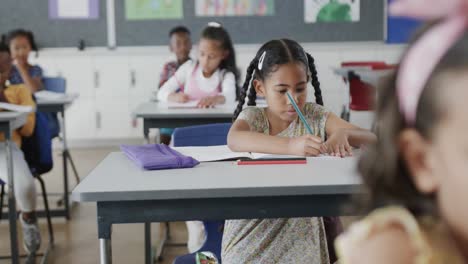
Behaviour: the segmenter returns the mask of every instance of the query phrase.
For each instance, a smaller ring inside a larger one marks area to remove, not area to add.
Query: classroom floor
[[[96,207],[94,203],[88,203],[82,204],[74,203],[70,221],[60,218],[52,218],[55,235],[55,247],[48,259],[48,263],[86,264],[99,263],[99,245],[97,237],[96,212]],[[144,239],[143,224],[113,225],[112,241],[113,263],[144,263]],[[100,148],[98,149],[72,149],[71,154],[77,167],[81,180],[111,151],[117,151],[117,148]],[[59,198],[58,194],[63,192],[62,160],[58,151],[54,155],[54,169],[43,177],[46,183],[47,191],[52,194],[49,198],[50,205],[56,208],[56,203]],[[8,222],[4,218],[0,223],[0,255],[10,255],[9,231]],[[171,234],[174,242],[181,243],[185,242],[187,238],[185,223],[171,223]],[[170,264],[176,256],[188,253],[185,247],[165,249],[162,264]],[[44,249],[48,240],[47,233],[47,227],[45,219],[40,219],[39,222],[43,238],[41,249]],[[76,184],[73,174],[70,174],[69,181],[71,189]],[[153,237],[156,238],[160,233],[157,227],[153,226]],[[22,246],[21,235],[19,235],[20,243],[20,254],[24,253]],[[42,209],[42,199],[38,198],[38,207]],[[0,264],[10,263],[10,260],[0,260]],[[38,185],[38,194],[40,194],[40,189]],[[155,238],[152,243],[157,243]],[[4,207],[4,212],[8,211]]]

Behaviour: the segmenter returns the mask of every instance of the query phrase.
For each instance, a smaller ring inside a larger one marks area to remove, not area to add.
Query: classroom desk
[[[19,263],[18,242],[17,235],[16,218],[16,203],[14,191],[14,177],[13,164],[11,144],[16,144],[11,141],[12,133],[14,130],[20,127],[25,124],[27,117],[29,113],[9,112],[0,112],[0,132],[4,133],[5,137],[6,147],[6,159],[8,179],[8,214],[10,231],[11,253],[11,261],[15,264]]]
[[[308,159],[307,165],[276,165],[238,166],[233,162],[216,162],[202,163],[194,168],[153,171],[146,171],[139,168],[121,152],[115,152],[108,155],[72,192],[72,200],[80,202],[97,202],[98,237],[100,241],[100,263],[112,263],[111,242],[111,228],[113,224],[198,220],[241,219],[288,217],[332,216],[343,215],[341,208],[349,199],[350,195],[358,192],[360,181],[355,170],[356,158],[336,159]],[[146,263],[152,263],[146,246]]]
[[[62,150],[63,174],[64,178],[64,190],[63,197],[64,209],[60,210],[51,210],[50,212],[52,217],[64,217],[69,220],[70,216],[69,190],[68,183],[68,165],[67,160],[69,160],[71,164],[78,184],[79,178],[73,161],[68,148],[67,141],[65,125],[65,111],[79,96],[75,94],[68,94],[64,97],[59,99],[46,99],[48,100],[40,99],[37,100],[37,111],[42,112],[56,113],[60,113],[61,117],[61,125],[62,141],[63,145]]]
[[[146,142],[149,142],[149,130],[152,128],[174,128],[194,125],[198,125],[214,123],[227,123],[232,122],[232,117],[236,106],[232,105],[220,106],[215,108],[205,109],[188,108],[184,109],[169,109],[164,103],[152,102],[147,102],[139,105],[133,113],[135,117],[143,119],[143,131]]]

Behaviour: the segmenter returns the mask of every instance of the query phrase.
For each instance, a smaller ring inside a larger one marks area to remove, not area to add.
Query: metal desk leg
[[[99,239],[100,243],[100,263],[103,264],[112,264],[112,256],[111,239],[107,239],[101,238]]]
[[[112,223],[108,220],[106,216],[101,215],[102,211],[106,211],[105,210],[100,202],[97,202],[97,218],[98,232],[98,236],[100,243],[100,264],[112,264],[112,249],[111,245],[112,241],[111,242]]]
[[[143,128],[144,140],[145,144],[149,144],[150,143],[149,138],[149,128],[147,123],[145,119],[143,121]]]
[[[145,222],[144,226],[145,240],[145,263],[147,264],[151,264],[153,263],[151,239],[151,223],[149,222]]]
[[[8,138],[6,141],[6,155],[8,179],[8,189],[9,221],[10,234],[11,250],[12,264],[19,264],[18,244],[17,237],[16,214],[16,202],[14,192],[13,158],[12,153],[11,144],[13,144]]]
[[[69,200],[68,179],[68,166],[67,162],[68,148],[66,139],[65,122],[65,116],[64,111],[61,111],[61,118],[62,128],[61,128],[63,136],[62,142],[63,144],[62,156],[64,181],[64,197],[65,217],[68,221],[70,219],[69,206]]]

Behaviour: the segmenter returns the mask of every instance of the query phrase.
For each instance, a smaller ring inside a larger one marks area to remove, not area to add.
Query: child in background
[[[396,1],[390,8],[391,13],[421,19],[436,20],[409,47],[402,59],[396,77],[382,90],[377,110],[378,143],[371,145],[358,164],[366,189],[366,199],[359,207],[373,212],[363,220],[352,225],[350,229],[336,240],[336,247],[342,264],[367,263],[410,263],[427,264],[446,263],[455,264],[468,263],[468,209],[466,205],[468,180],[468,138],[465,133],[468,129],[468,106],[465,101],[468,96],[468,0],[438,1],[411,1]]]
[[[170,42],[170,51],[176,55],[176,60],[168,62],[164,65],[163,70],[160,75],[160,79],[158,88],[161,88],[175,73],[180,66],[190,59],[189,55],[192,47],[190,36],[190,31],[186,27],[182,26],[178,26],[170,30],[169,34]],[[164,128],[160,128],[160,142],[164,144],[169,145],[171,140],[171,136],[174,129]],[[179,90],[183,90],[183,87],[179,87],[178,91]]]
[[[190,31],[186,27],[182,26],[177,26],[169,31],[170,46],[169,47],[171,52],[175,54],[177,60],[167,62],[164,66],[160,76],[159,86],[157,87],[161,88],[163,84],[167,82],[175,73],[180,66],[190,59],[189,55],[192,47],[190,36]]]
[[[41,67],[37,65],[31,65],[28,61],[29,55],[31,51],[38,51],[32,32],[22,29],[18,29],[9,32],[7,36],[7,45],[9,46],[14,65],[11,75],[9,80],[11,84],[19,84],[24,83],[31,92],[34,93],[42,89],[43,87],[42,79],[43,75],[43,71]]]
[[[193,100],[198,101],[198,107],[205,108],[220,104],[231,104],[235,102],[236,98],[236,89],[237,71],[235,57],[235,53],[231,39],[228,33],[219,23],[211,22],[202,32],[198,47],[198,60],[194,61],[190,60],[183,64],[177,71],[161,88],[158,93],[158,100],[165,102],[175,102],[184,103]],[[178,91],[181,86],[183,86],[182,90]]]
[[[324,108],[318,79],[313,57],[305,52],[297,42],[286,39],[269,41],[261,47],[247,69],[246,79],[242,88],[238,106],[234,114],[235,121],[228,134],[228,144],[232,151],[239,151],[308,156],[316,156],[323,153],[344,157],[352,154],[351,146],[357,147],[375,140],[375,135],[346,122]],[[324,224],[321,217],[308,218],[235,220],[226,220],[222,246],[222,263],[305,263],[328,264],[329,260]],[[299,118],[287,96],[287,91],[291,94],[313,131],[313,135],[307,134],[307,130]],[[316,103],[306,103],[307,93],[307,84],[310,80],[315,90]],[[255,107],[257,95],[265,97],[268,107]],[[242,110],[248,92],[248,107]]]
[[[236,90],[237,70],[233,45],[228,33],[219,23],[211,22],[202,32],[198,47],[198,60],[194,61],[190,60],[183,64],[176,72],[160,89],[158,93],[158,100],[165,102],[169,101],[183,103],[192,100],[198,100],[198,107],[204,108],[226,103],[234,103],[236,99]],[[187,222],[188,236],[188,246],[189,252],[194,252],[202,246],[205,239],[205,235],[203,223],[198,221]]]
[[[12,135],[12,139],[15,144],[11,144],[14,170],[14,184],[16,197],[21,213],[19,218],[23,231],[23,238],[25,250],[31,254],[37,251],[40,246],[41,238],[35,213],[36,205],[36,188],[33,177],[25,160],[22,152],[20,149],[22,141],[22,137],[27,137],[32,135],[35,125],[35,113],[30,113],[27,118],[27,122],[20,128],[14,131]],[[12,71],[12,61],[8,47],[4,44],[0,42],[0,102],[22,105],[35,106],[30,90],[22,84],[17,85],[7,84]],[[0,177],[4,182],[8,181],[6,158],[5,140],[4,135],[0,132]]]

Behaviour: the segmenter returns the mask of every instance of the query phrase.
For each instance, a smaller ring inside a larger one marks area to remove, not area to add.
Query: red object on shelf
[[[376,96],[376,89],[371,85],[360,80],[358,73],[350,74],[350,78],[347,78],[349,83],[349,87],[350,99],[349,109],[357,111],[368,111],[374,109],[374,105]],[[393,65],[389,65],[384,62],[380,61],[363,61],[361,62],[344,62],[340,65],[344,68],[366,69],[373,70],[381,70],[390,69],[396,67]]]

